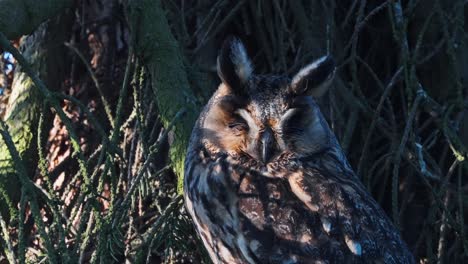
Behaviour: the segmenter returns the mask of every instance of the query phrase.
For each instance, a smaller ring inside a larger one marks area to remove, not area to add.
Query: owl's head
[[[242,43],[238,40],[233,38],[225,42],[219,54],[217,64],[218,75],[221,79],[222,83],[210,101],[199,123],[201,131],[202,142],[212,150],[230,155],[245,155],[263,164],[267,164],[284,152],[290,152],[300,156],[306,156],[320,150],[329,143],[331,134],[314,99],[325,93],[333,78],[335,70],[335,65],[332,57],[323,57],[305,67],[292,77],[254,74],[250,60]]]

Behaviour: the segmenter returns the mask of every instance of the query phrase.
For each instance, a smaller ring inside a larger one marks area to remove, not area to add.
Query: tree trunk
[[[15,71],[12,89],[4,119],[9,128],[9,132],[22,159],[28,170],[28,175],[32,178],[36,172],[38,155],[37,140],[39,119],[41,112],[44,116],[46,132],[50,129],[51,119],[50,111],[43,112],[42,108],[43,102],[40,94],[29,77],[18,66]],[[70,14],[66,13],[40,26],[32,35],[22,39],[20,46],[25,56],[50,89],[56,91],[61,87],[69,64],[67,59],[65,47],[62,43],[69,38],[69,31],[65,30],[70,26],[71,18]],[[13,205],[19,201],[20,190],[20,182],[17,177],[10,154],[0,138],[0,188],[4,197],[8,203],[0,203],[0,210],[4,215],[7,204]]]
[[[70,7],[73,2],[72,0],[47,0],[39,1],[17,0],[2,0],[0,3],[0,31],[10,39],[14,39],[26,34],[30,33],[38,27],[43,22],[47,19],[57,14],[67,7]]]
[[[179,111],[184,111],[186,113],[176,123],[169,139],[171,147],[170,152],[173,168],[178,177],[178,187],[179,193],[182,189],[185,154],[186,149],[193,125],[199,113],[199,108],[195,102],[195,98],[189,84],[182,57],[181,51],[177,42],[174,38],[171,32],[164,12],[161,7],[160,1],[142,0],[131,0],[128,2],[129,12],[129,25],[135,40],[135,49],[139,57],[143,59],[143,63],[148,69],[151,77],[155,100],[159,109],[161,119],[165,127],[171,122]]]

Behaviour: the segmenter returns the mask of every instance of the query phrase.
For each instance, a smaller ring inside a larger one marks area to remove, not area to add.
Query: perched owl
[[[184,189],[186,205],[198,232],[213,261],[217,263],[414,263],[414,259],[390,220],[364,187],[349,165],[333,133],[328,126],[314,99],[324,93],[331,82],[335,71],[335,66],[331,57],[324,57],[303,68],[292,79],[285,76],[255,75],[251,63],[241,42],[235,38],[225,42],[218,57],[218,73],[222,83],[201,114],[193,130],[185,165],[185,182]]]

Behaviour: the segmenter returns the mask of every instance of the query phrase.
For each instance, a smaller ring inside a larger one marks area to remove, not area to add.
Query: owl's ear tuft
[[[319,97],[323,95],[328,89],[333,79],[336,67],[335,66],[335,62],[331,56],[325,56],[310,64],[301,69],[293,78],[290,85],[290,88],[293,93],[297,95],[310,95],[315,97]]]
[[[217,61],[217,71],[219,76],[225,84],[234,89],[240,89],[248,80],[252,76],[253,72],[253,67],[242,42],[238,39],[234,37],[230,37],[225,40],[223,45],[219,53]]]

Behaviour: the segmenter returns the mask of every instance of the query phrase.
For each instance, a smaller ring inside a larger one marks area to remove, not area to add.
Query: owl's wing
[[[302,169],[291,174],[288,179],[291,190],[299,200],[303,202],[313,214],[318,214],[321,224],[321,228],[330,239],[340,242],[343,246],[346,245],[348,252],[352,259],[364,260],[371,263],[414,263],[413,257],[400,237],[398,232],[389,219],[377,203],[365,189],[361,182],[345,164],[337,162],[333,162],[333,159],[326,159],[329,164],[310,162],[305,162]]]
[[[185,179],[184,190],[186,206],[194,222],[196,228],[213,262],[218,263],[231,263],[235,264],[252,263],[256,263],[253,253],[250,250],[239,224],[239,218],[237,205],[238,199],[236,190],[232,183],[229,166],[223,157],[214,158],[208,155],[203,150],[199,152],[195,151],[189,151],[185,165]]]
[[[186,179],[185,190],[187,207],[212,259],[222,263],[414,263],[412,256],[389,219],[351,171],[329,157],[323,156],[323,162],[302,162],[302,165],[294,169],[283,166],[283,173],[279,167],[268,176],[259,171],[246,169],[251,166],[233,164],[224,158],[210,159],[193,152],[186,161]]]

